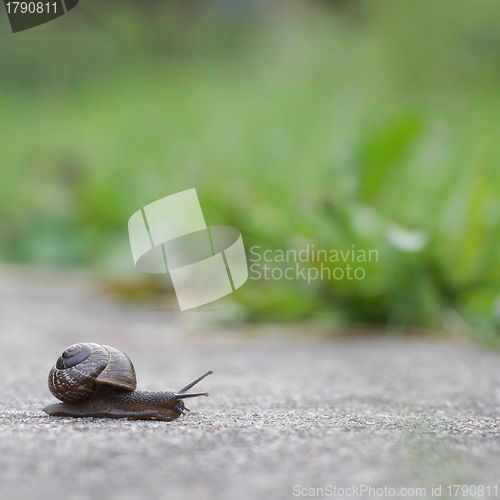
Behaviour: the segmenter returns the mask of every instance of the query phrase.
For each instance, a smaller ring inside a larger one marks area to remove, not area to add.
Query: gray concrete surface
[[[459,494],[456,498],[493,498],[496,491],[500,497],[500,358],[495,354],[467,344],[409,338],[362,336],[335,340],[259,335],[248,336],[203,329],[211,312],[183,315],[168,311],[139,309],[115,305],[82,278],[5,270],[0,271],[0,494],[1,500],[28,499],[221,499],[296,499],[297,488],[352,487],[393,488],[397,498],[403,488],[424,487],[418,498],[434,498],[431,488],[442,485],[441,498],[447,498],[447,485],[490,485],[490,495]],[[211,396],[188,402],[192,413],[173,422],[58,418],[46,416],[40,409],[52,400],[45,378],[62,349],[77,341],[105,342],[126,351],[135,363],[140,390],[177,389],[209,368],[215,373],[200,385]],[[371,493],[362,498],[388,498]]]

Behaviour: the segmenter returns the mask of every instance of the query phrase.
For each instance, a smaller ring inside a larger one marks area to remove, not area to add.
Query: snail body
[[[126,354],[111,347],[92,343],[72,345],[62,354],[49,374],[49,388],[53,395],[63,402],[45,406],[42,410],[52,416],[115,418],[173,420],[189,411],[185,406],[183,400],[190,397],[208,396],[208,393],[184,393],[213,372],[209,371],[177,392],[157,392],[135,391],[137,383],[133,364]]]

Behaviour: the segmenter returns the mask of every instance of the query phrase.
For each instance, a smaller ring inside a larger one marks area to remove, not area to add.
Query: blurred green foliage
[[[499,329],[495,311],[500,282],[500,29],[500,3],[483,0],[404,1],[300,2],[156,2],[82,0],[75,11],[45,26],[17,35],[8,34],[6,15],[0,19],[0,71],[0,248],[2,260],[50,265],[93,266],[113,281],[133,275],[138,280],[157,279],[134,271],[128,243],[127,220],[133,212],[152,201],[185,189],[196,187],[208,224],[237,226],[242,232],[247,250],[255,244],[264,249],[299,249],[314,244],[317,249],[378,249],[379,261],[365,264],[365,280],[252,280],[230,297],[240,305],[238,317],[249,320],[293,320],[313,318],[334,322],[359,322],[449,328],[493,342]]]

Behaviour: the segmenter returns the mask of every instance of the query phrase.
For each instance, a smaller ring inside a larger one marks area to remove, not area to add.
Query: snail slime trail
[[[135,370],[131,360],[126,354],[112,347],[93,343],[73,344],[65,350],[49,373],[48,382],[51,393],[62,402],[46,406],[43,411],[52,416],[145,419],[154,419],[168,421],[175,420],[189,410],[184,403],[184,399],[208,395],[208,393],[185,393],[191,388],[213,372],[208,371],[178,391],[174,392],[159,392],[135,391],[137,384]]]

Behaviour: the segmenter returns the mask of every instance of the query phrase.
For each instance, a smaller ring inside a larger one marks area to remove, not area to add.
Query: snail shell
[[[105,384],[124,391],[135,391],[137,384],[134,367],[128,356],[124,353],[112,347],[93,343],[75,344],[65,350],[49,373],[49,388],[52,394],[61,401],[69,403],[76,403],[92,398],[99,385]]]

